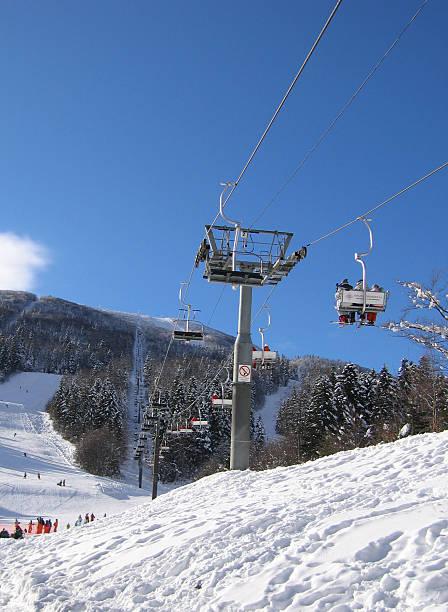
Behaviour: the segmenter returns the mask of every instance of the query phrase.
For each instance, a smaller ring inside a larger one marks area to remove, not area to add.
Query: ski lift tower
[[[195,261],[196,268],[201,261],[205,263],[204,277],[210,282],[229,284],[235,289],[240,288],[238,332],[234,347],[234,356],[230,469],[243,470],[249,468],[251,390],[252,358],[252,342],[250,332],[251,322],[252,288],[278,284],[282,279],[288,275],[297,263],[307,256],[305,247],[286,257],[286,253],[293,234],[288,232],[261,230],[241,227],[243,223],[232,221],[223,214],[223,196],[234,183],[222,183],[224,189],[220,197],[220,215],[229,225],[205,225],[206,235],[199,248]]]

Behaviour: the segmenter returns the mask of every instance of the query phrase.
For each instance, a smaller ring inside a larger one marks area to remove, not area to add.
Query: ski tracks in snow
[[[73,451],[71,445],[55,433],[51,425],[48,415],[45,413],[29,413],[25,412],[20,414],[24,430],[28,433],[34,434],[40,436],[42,446],[48,446],[55,450],[58,455],[71,467],[76,468],[73,459]]]

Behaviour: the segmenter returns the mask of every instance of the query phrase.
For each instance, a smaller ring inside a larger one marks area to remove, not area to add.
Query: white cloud
[[[47,249],[28,238],[24,237],[20,237],[12,233],[0,233],[0,289],[11,290],[29,290],[33,288],[36,274],[40,270],[45,268],[49,263],[49,255]]]

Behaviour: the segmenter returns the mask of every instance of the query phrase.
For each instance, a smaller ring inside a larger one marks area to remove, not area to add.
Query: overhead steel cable
[[[231,353],[227,359],[223,363],[217,371],[215,375],[209,382],[205,381],[197,391],[197,397],[187,406],[185,410],[188,411],[200,400],[204,397],[206,393],[210,391],[221,373],[225,369],[229,369],[232,361],[233,353]]]
[[[224,286],[213,309],[208,321],[206,325],[209,327],[213,318],[217,308],[223,296],[226,286]]]
[[[316,150],[342,116],[372,77],[373,77],[384,61],[398,43],[404,34],[430,0],[425,0],[416,12],[400,32],[394,41],[383,55],[372,68],[359,87],[347,101],[333,121],[329,125],[292,173],[286,181],[282,185],[251,224],[249,228],[252,228],[274,202],[301,169],[311,156]]]
[[[279,285],[274,285],[271,290],[268,294],[265,300],[251,321],[251,325],[253,324],[261,313],[263,309],[271,297],[273,293],[278,286]]]
[[[268,124],[237,179],[233,184],[229,193],[223,203],[223,209],[230,198],[241,180],[266,136],[273,124],[300,76],[315,50],[343,0],[338,0],[335,5],[328,18],[299,69],[273,116]],[[195,266],[193,266],[189,280],[186,285],[185,297],[187,296]],[[210,227],[212,228],[220,215],[219,212],[215,217]],[[212,318],[222,296],[222,293],[211,315]]]
[[[322,240],[335,234],[374,212],[381,207],[395,199],[436,173],[448,166],[448,162],[445,163],[406,187],[392,196],[371,209],[358,216],[354,219],[313,241],[305,245],[307,247],[313,246]],[[271,297],[278,285],[275,285],[269,293],[264,302],[253,318],[250,324],[254,323]]]
[[[244,175],[258,150],[262,143],[291,92],[294,86],[304,69],[332,20],[342,1],[343,0],[338,0],[326,22],[310,50],[279,105],[276,110],[272,118],[268,124],[257,144],[236,181],[234,182],[232,187],[223,204],[223,209],[230,198]],[[212,228],[219,216],[219,212],[211,224]]]
[[[441,170],[447,166],[448,166],[448,162],[446,162],[440,166],[406,187],[394,195],[379,204],[371,209],[365,212],[358,216],[354,219],[330,232],[305,245],[307,247],[314,245],[320,241],[344,229],[362,218],[367,216],[381,207],[395,199],[403,194],[415,186]]]

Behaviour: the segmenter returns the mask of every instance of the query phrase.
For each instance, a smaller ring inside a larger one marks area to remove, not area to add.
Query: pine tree
[[[338,432],[338,416],[336,412],[334,401],[334,396],[332,384],[328,376],[321,376],[315,383],[312,389],[310,398],[309,421],[309,445],[312,456],[318,456],[320,446],[323,440],[331,436],[336,436]]]
[[[264,426],[263,421],[260,415],[256,419],[253,441],[254,446],[256,451],[260,451],[264,447],[266,440],[266,434]]]
[[[396,438],[401,426],[401,420],[398,415],[397,395],[398,391],[398,386],[395,379],[388,369],[384,364],[378,376],[375,392],[375,404],[373,410],[372,421],[376,430],[376,439],[390,441]]]
[[[367,427],[366,436],[366,441],[369,443],[375,443],[375,428],[374,423],[375,415],[376,393],[378,378],[374,369],[370,371],[360,373],[359,377],[360,393],[360,403],[362,407],[362,415]]]
[[[366,441],[365,437],[368,428],[363,416],[363,407],[360,401],[361,397],[361,390],[359,382],[359,374],[355,364],[349,363],[344,368],[342,372],[337,378],[337,382],[335,392],[335,404],[339,412],[338,416],[341,423],[340,430],[340,436],[347,448],[352,448],[362,446]]]

